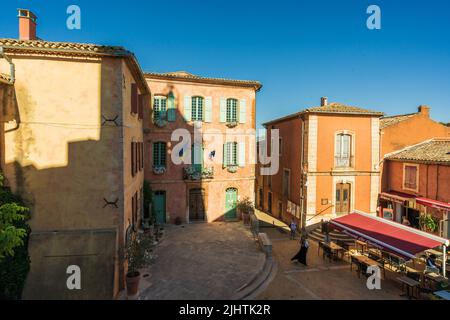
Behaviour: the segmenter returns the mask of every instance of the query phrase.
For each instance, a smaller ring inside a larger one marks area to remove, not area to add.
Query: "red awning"
[[[450,211],[450,203],[448,203],[436,200],[421,197],[417,197],[419,198],[416,198],[416,203],[431,207],[438,209],[440,209]]]
[[[384,192],[380,193],[380,198],[393,201],[396,202],[402,203],[409,200],[413,199],[416,197],[413,195],[399,192],[393,191],[389,191],[391,192]]]
[[[449,246],[449,240],[435,236],[413,228],[385,219],[360,212],[356,212],[329,221],[335,228],[355,238],[368,242],[372,245],[400,256],[407,259],[414,258],[416,254],[428,249],[437,247],[441,245]]]

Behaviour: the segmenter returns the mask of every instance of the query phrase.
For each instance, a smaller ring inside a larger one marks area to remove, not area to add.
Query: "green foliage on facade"
[[[438,229],[438,225],[439,223],[436,218],[429,214],[421,214],[419,218],[419,223],[422,230],[428,232],[434,232]]]
[[[25,282],[26,276],[29,270],[30,260],[28,254],[28,239],[31,230],[26,221],[28,220],[28,209],[22,205],[20,197],[11,193],[9,188],[3,186],[3,177],[0,173],[0,300],[13,299],[20,299]]]
[[[144,211],[144,217],[147,217],[150,211],[151,205],[152,207],[152,202],[153,192],[151,188],[150,184],[148,181],[144,181],[143,192],[144,201],[143,199],[144,205],[143,203]],[[150,221],[152,221],[152,217],[150,215]]]

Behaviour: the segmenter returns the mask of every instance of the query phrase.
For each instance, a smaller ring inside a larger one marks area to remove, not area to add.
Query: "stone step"
[[[270,256],[266,258],[263,268],[257,273],[255,277],[251,279],[248,283],[237,289],[231,300],[248,300],[252,299],[257,296],[260,292],[264,290],[267,285],[272,281],[275,276],[277,272],[277,264],[275,260]]]
[[[329,233],[329,237],[331,241],[342,241],[350,245],[354,243],[354,239],[353,239],[349,236],[343,233],[335,231]],[[326,236],[322,233],[320,228],[316,228],[309,233],[309,238],[318,242],[323,241],[324,241],[325,237]]]

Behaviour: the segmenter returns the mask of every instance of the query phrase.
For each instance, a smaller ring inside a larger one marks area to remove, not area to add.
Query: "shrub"
[[[3,186],[3,177],[0,173],[0,300],[5,300],[20,299],[25,282],[26,277],[29,271],[30,261],[28,254],[28,245],[29,235],[31,231],[26,221],[28,220],[28,209],[22,206],[22,200],[18,196],[11,193],[9,189]]]

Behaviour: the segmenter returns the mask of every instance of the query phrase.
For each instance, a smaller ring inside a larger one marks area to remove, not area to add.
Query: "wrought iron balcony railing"
[[[191,165],[191,166],[184,167],[183,175],[183,179],[188,180],[196,180],[209,179],[213,179],[214,175],[214,169],[211,165],[211,167],[203,167],[199,168],[195,166]]]
[[[347,157],[335,156],[335,167],[338,168],[350,168],[354,167],[354,157],[352,156]]]

